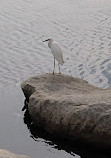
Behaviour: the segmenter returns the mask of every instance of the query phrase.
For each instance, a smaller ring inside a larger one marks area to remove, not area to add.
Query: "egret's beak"
[[[44,42],[49,41],[51,39],[47,39],[45,40],[41,42]]]

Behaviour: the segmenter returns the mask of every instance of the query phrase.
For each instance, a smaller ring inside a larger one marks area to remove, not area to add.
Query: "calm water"
[[[20,83],[31,75],[40,74],[53,71],[53,58],[46,44],[41,42],[48,37],[53,37],[56,41],[60,43],[63,53],[65,63],[61,69],[62,73],[85,79],[90,83],[99,87],[106,88],[111,88],[111,0],[43,0],[45,1],[37,0],[6,0],[8,1],[1,0],[0,3],[0,109],[0,148],[8,149],[16,153],[29,155],[32,158],[40,157],[41,158],[63,158],[65,157],[70,158],[74,157],[77,158],[84,157],[84,158],[93,156],[99,158],[99,157],[103,158],[108,157],[101,152],[97,154],[93,151],[90,151],[90,154],[79,149],[74,147],[67,150],[63,143],[59,149],[58,145],[50,140],[46,140],[43,135],[33,139],[30,131],[24,123],[24,114],[21,110],[24,103],[24,97],[20,88]],[[58,66],[56,70],[58,72]]]

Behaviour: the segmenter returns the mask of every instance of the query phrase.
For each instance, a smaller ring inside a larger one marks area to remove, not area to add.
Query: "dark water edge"
[[[60,157],[60,158],[64,157],[69,158],[75,157],[73,158],[110,158],[111,156],[110,152],[99,148],[95,148],[94,146],[90,146],[85,144],[74,143],[70,143],[68,140],[64,140],[60,138],[56,138],[40,128],[33,124],[28,114],[28,111],[23,112],[22,109],[24,105],[24,99],[25,99],[21,89],[19,85],[7,85],[5,86],[0,88],[0,128],[0,148],[3,148],[11,151],[17,154],[24,154],[30,156],[30,158],[55,158]]]
[[[36,142],[38,138],[43,138],[47,144],[51,145],[49,146],[54,146],[55,149],[60,150],[64,150],[68,153],[69,153],[74,156],[76,155],[74,154],[80,155],[81,158],[101,158],[99,157],[103,158],[106,158],[111,157],[111,151],[107,149],[103,148],[98,147],[100,146],[95,146],[91,144],[88,144],[83,142],[81,143],[76,141],[74,142],[70,142],[72,141],[63,138],[54,136],[55,135],[50,134],[42,128],[41,127],[36,125],[37,124],[34,124],[30,117],[28,110],[26,110],[24,114],[24,122],[27,126],[27,127],[29,130],[31,134],[31,136]]]

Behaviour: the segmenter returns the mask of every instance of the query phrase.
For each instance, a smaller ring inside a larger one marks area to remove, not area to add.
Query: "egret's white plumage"
[[[48,41],[48,47],[50,48],[52,53],[54,57],[54,69],[55,71],[55,58],[58,62],[59,68],[59,74],[60,72],[60,65],[59,64],[63,65],[64,62],[63,59],[62,51],[58,43],[56,42],[51,38],[48,39],[42,42]],[[54,71],[53,72],[54,75]]]

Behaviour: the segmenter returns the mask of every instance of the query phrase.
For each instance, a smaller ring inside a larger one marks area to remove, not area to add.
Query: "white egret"
[[[51,38],[47,39],[42,42],[44,42],[48,41],[48,46],[51,50],[52,53],[54,57],[54,68],[53,73],[54,75],[55,67],[55,58],[58,62],[59,70],[59,73],[61,73],[60,70],[60,65],[63,65],[64,62],[63,58],[62,51],[58,43],[56,42]]]

